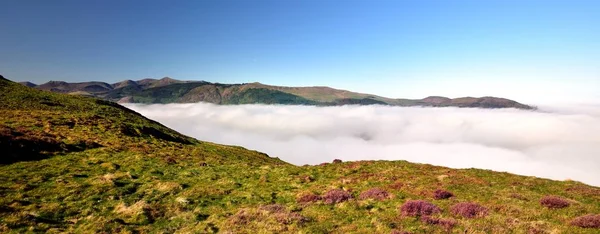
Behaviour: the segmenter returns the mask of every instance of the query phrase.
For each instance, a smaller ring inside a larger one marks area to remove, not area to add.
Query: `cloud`
[[[183,133],[206,141],[243,146],[247,148],[258,150],[291,163],[299,165],[329,162],[334,159],[351,160],[402,160],[458,168],[481,168],[561,180],[571,179],[598,186],[600,185],[600,106],[592,105],[541,107],[539,111],[527,111],[511,109],[480,109],[367,106],[316,107],[308,106],[252,105],[223,106],[202,103],[192,104],[143,105],[128,105],[126,106]]]

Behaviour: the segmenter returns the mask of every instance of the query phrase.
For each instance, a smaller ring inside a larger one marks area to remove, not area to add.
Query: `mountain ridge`
[[[482,97],[469,97],[451,98],[436,96],[431,96],[421,99],[388,98],[371,94],[361,93],[321,86],[292,87],[268,85],[257,82],[236,84],[229,84],[213,83],[205,81],[186,81],[178,80],[168,77],[158,79],[149,78],[138,80],[126,80],[112,84],[94,81],[72,83],[52,81],[35,86],[28,83],[23,84],[34,88],[56,92],[93,96],[116,102],[127,103],[186,103],[205,102],[217,104],[292,104],[326,106],[347,105],[369,105],[373,104],[397,106],[455,107],[536,109],[532,107],[509,99],[488,96]]]

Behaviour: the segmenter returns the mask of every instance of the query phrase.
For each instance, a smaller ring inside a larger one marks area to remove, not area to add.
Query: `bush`
[[[297,223],[301,224],[311,221],[308,218],[303,216],[296,212],[292,212],[290,213],[279,213],[275,215],[275,220],[280,223],[282,224],[286,224],[287,225],[293,223]]]
[[[237,213],[229,218],[229,220],[232,224],[237,225],[246,225],[256,218],[255,215],[256,214],[253,214],[247,210],[244,209],[237,212]]]
[[[260,207],[260,210],[266,211],[270,213],[279,213],[284,212],[287,210],[285,206],[278,204],[270,204],[268,205],[264,205]]]
[[[297,178],[299,179],[301,183],[306,183],[313,182],[314,180],[314,178],[309,175],[301,175]]]
[[[567,207],[570,205],[568,200],[558,196],[549,195],[540,199],[540,204],[545,207],[553,209],[558,209]]]
[[[391,234],[410,234],[412,233],[404,231],[396,230],[395,229],[391,231]]]
[[[434,192],[434,199],[438,200],[443,199],[447,199],[454,196],[454,194],[448,191],[440,189],[439,189]]]
[[[447,230],[451,230],[457,223],[457,221],[453,219],[449,218],[448,219],[434,218],[430,216],[422,216],[421,219],[422,222],[428,224],[433,225],[437,225],[442,227],[446,229]]]
[[[349,192],[339,189],[334,189],[329,191],[321,198],[323,199],[325,204],[333,204],[343,202],[348,200],[353,197],[352,196]]]
[[[342,160],[338,159],[334,159],[333,162],[334,164],[338,163],[342,163]]]
[[[363,200],[370,199],[378,200],[380,201],[389,198],[389,193],[386,191],[382,189],[378,188],[371,188],[371,189],[364,191],[359,195],[359,199]]]
[[[400,207],[400,211],[403,216],[418,216],[429,215],[440,212],[439,208],[433,204],[426,201],[420,200],[411,200],[406,202]]]
[[[302,195],[301,196],[297,198],[297,202],[302,203],[308,203],[315,202],[321,200],[321,197],[317,195],[310,193]]]
[[[524,201],[528,201],[530,200],[526,197],[520,194],[516,193],[513,193],[508,197]]]
[[[451,213],[467,218],[471,218],[482,217],[486,216],[488,213],[488,209],[475,203],[469,202],[465,202],[463,203],[459,203],[455,205],[451,208]]]
[[[582,216],[576,218],[571,221],[571,225],[583,228],[600,228],[600,214],[590,214]]]

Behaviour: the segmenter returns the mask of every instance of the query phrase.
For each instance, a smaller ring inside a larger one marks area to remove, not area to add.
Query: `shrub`
[[[317,195],[310,193],[302,195],[301,196],[297,198],[297,202],[302,203],[308,203],[315,202],[321,200],[321,197]]]
[[[310,221],[308,218],[303,216],[296,212],[286,213],[288,212],[284,213],[279,213],[275,215],[275,219],[278,220],[276,221],[282,224],[290,224],[295,222],[296,223],[302,224],[307,222]]]
[[[389,185],[388,187],[393,190],[398,190],[402,189],[402,188],[404,185],[404,183],[397,181],[399,182],[394,182],[394,183]]]
[[[359,196],[359,199],[363,200],[370,199],[378,200],[380,201],[389,198],[389,193],[386,191],[382,189],[378,188],[372,188],[362,192]]]
[[[418,216],[429,215],[440,212],[439,208],[433,204],[426,201],[420,200],[411,200],[406,202],[400,207],[400,211],[403,216]]]
[[[448,191],[440,189],[439,189],[434,192],[434,199],[438,200],[443,199],[447,199],[454,196],[454,194]]]
[[[177,162],[174,157],[166,157],[165,160],[167,164],[176,164]]]
[[[422,222],[428,224],[433,225],[437,225],[442,227],[446,229],[447,230],[451,230],[457,223],[457,221],[453,219],[449,218],[448,219],[436,218],[429,216],[422,216],[421,219]]]
[[[576,218],[571,221],[571,225],[583,228],[600,228],[600,214],[590,214],[582,216]]]
[[[528,201],[530,200],[526,197],[520,194],[516,193],[513,193],[508,197],[524,201]]]
[[[229,218],[229,220],[232,224],[237,225],[246,225],[256,218],[255,214],[253,214],[247,210],[243,209],[239,211],[234,215]]]
[[[334,189],[329,191],[321,198],[323,199],[325,204],[333,204],[343,202],[348,200],[353,197],[352,196],[349,192],[339,189]]]
[[[391,234],[411,234],[410,232],[402,231],[400,231],[395,229],[391,231]]]
[[[342,160],[338,159],[334,159],[333,161],[334,165],[336,163],[342,163]]]
[[[299,179],[301,183],[306,183],[313,182],[314,180],[314,178],[309,175],[301,175],[297,178]]]
[[[465,202],[463,203],[459,203],[455,205],[451,208],[451,213],[467,218],[471,218],[482,217],[486,216],[488,213],[488,209],[475,203],[469,202]]]
[[[540,199],[540,204],[545,207],[554,209],[558,209],[567,207],[570,205],[568,200],[558,196],[549,195]]]
[[[260,210],[266,211],[270,213],[277,213],[284,212],[286,211],[286,207],[282,205],[278,204],[271,204],[267,205],[264,205],[260,207]]]

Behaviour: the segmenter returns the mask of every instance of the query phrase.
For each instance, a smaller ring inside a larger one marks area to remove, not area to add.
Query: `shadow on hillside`
[[[2,155],[0,158],[0,164],[9,164],[22,161],[33,161],[45,159],[57,153],[76,152],[83,151],[87,149],[102,147],[100,144],[93,142],[83,142],[83,141],[72,144],[66,144],[57,140],[53,135],[41,132],[33,132],[25,130],[17,130],[4,126],[0,126],[0,151]]]
[[[195,143],[184,137],[173,134],[169,134],[156,128],[147,126],[137,126],[126,124],[120,127],[121,133],[133,137],[137,137],[150,136],[155,138],[178,143],[185,144],[191,144]],[[119,109],[123,111],[133,113],[137,115],[141,118],[143,118],[154,124],[167,128],[163,125],[153,120],[147,118],[140,114],[117,103],[109,101],[97,99],[95,102],[100,105],[108,106]]]
[[[128,136],[135,137],[149,136],[167,141],[175,142],[183,144],[191,144],[193,143],[184,138],[180,137],[173,136],[169,134],[163,132],[155,128],[151,127],[143,126],[123,125],[121,128],[121,133]]]

